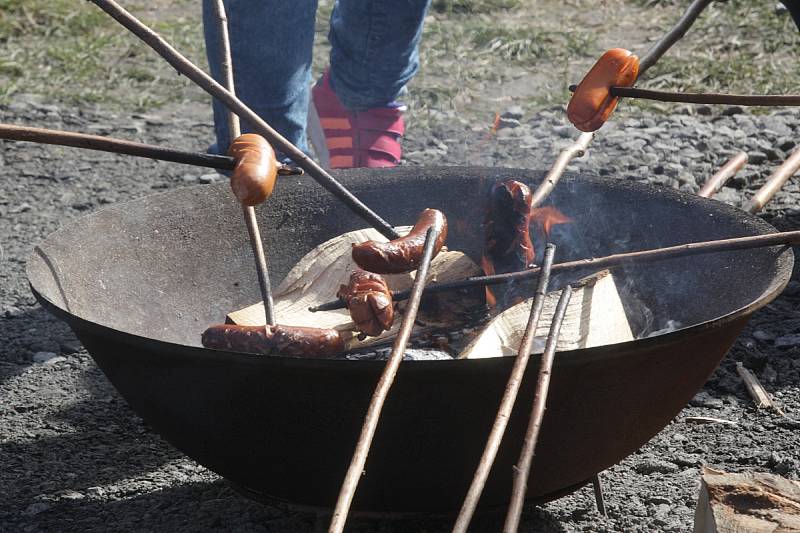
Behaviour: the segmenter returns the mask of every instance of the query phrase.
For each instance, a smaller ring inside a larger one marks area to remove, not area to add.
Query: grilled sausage
[[[385,280],[381,275],[361,270],[357,270],[351,273],[349,284],[340,286],[337,296],[344,301],[358,330],[367,335],[378,336],[382,332],[390,329],[394,319],[394,312],[391,292]]]
[[[202,345],[208,348],[239,352],[263,354],[263,355],[276,354],[320,358],[332,356],[345,351],[344,340],[339,331],[332,329],[276,325],[272,326],[250,326],[221,324],[209,327],[202,333]]]
[[[580,130],[586,132],[595,131],[601,127],[610,116],[618,103],[619,97],[612,96],[609,89],[613,86],[629,87],[634,84],[638,76],[639,64],[638,57],[627,50],[620,48],[616,48],[607,51],[598,60],[582,80],[572,96],[567,109],[568,119]]]
[[[429,228],[434,227],[440,231],[434,247],[434,256],[440,251],[447,237],[447,222],[443,212],[433,209],[426,209],[420,215],[416,223],[406,236],[384,243],[369,241],[353,245],[352,252],[353,260],[362,268],[367,271],[381,274],[393,274],[413,271],[419,266],[424,250],[424,245],[426,234]]]
[[[227,154],[236,159],[236,165],[231,175],[230,182],[234,194],[241,204],[248,206],[253,206],[263,202],[271,195],[276,179],[278,167],[274,150],[268,142],[260,135],[248,133],[238,136],[230,146]]]

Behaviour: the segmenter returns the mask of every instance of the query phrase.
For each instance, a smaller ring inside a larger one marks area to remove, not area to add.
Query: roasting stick
[[[551,272],[566,272],[589,268],[597,269],[617,267],[626,264],[642,264],[681,257],[782,245],[800,245],[800,230],[768,234],[688,243],[674,246],[614,254],[597,258],[590,258],[554,264]],[[476,276],[455,281],[436,284],[429,286],[424,291],[426,295],[447,291],[504,284],[538,277],[541,272],[541,267],[535,267],[524,271],[484,276]],[[333,300],[309,309],[313,312],[345,308],[344,304],[339,300]],[[396,291],[392,293],[393,301],[401,301],[409,298],[409,291]]]
[[[594,132],[588,133],[581,133],[576,141],[561,152],[546,176],[534,193],[532,197],[532,207],[537,207],[541,205],[546,198],[553,190],[563,174],[567,166],[572,159],[583,156],[589,144],[594,139]]]
[[[640,75],[654,65],[663,55],[668,50],[679,40],[683,37],[702,12],[714,0],[694,0],[687,9],[671,30],[666,34],[653,46],[649,50],[640,60],[640,64],[639,71]]]
[[[708,179],[698,192],[697,196],[708,198],[713,197],[724,185],[731,178],[748,162],[748,156],[746,152],[739,152],[724,165],[712,176]]]
[[[544,414],[549,388],[553,363],[561,328],[572,293],[572,287],[568,285],[563,289],[555,311],[540,364],[532,409],[529,422],[518,461],[514,469],[511,502],[507,513],[503,530],[504,533],[517,533],[532,463]]]
[[[95,135],[6,124],[0,124],[0,139],[56,145],[135,156],[164,161],[229,171],[234,169],[236,162],[233,157],[227,156],[183,151],[130,141]],[[285,166],[280,166],[277,172],[282,175],[297,175],[303,173],[302,169]]]
[[[390,355],[371,400],[351,462],[340,490],[329,528],[329,533],[341,533],[344,528],[352,501],[359,481],[363,473],[366,460],[377,426],[382,408],[404,355],[416,318],[433,254],[434,246],[439,234],[438,230],[432,226],[426,234],[424,250],[411,290],[411,295],[408,303]]]
[[[276,324],[269,272],[266,256],[254,207],[242,204],[243,213],[255,261],[260,290],[265,313],[266,325],[272,325]],[[223,82],[230,94],[235,94],[232,59],[229,39],[227,18],[224,5],[222,0],[215,0],[214,7],[220,38],[221,62]],[[228,144],[241,135],[241,131],[239,117],[229,109],[227,115],[229,130]]]
[[[750,200],[743,209],[753,214],[761,210],[774,196],[792,176],[796,174],[800,168],[800,148],[797,148],[771,175],[765,183]]]
[[[453,533],[465,533],[473,516],[499,448],[530,358],[536,332],[543,308],[556,246],[549,243],[546,248],[543,262],[542,271],[533,300],[526,328],[493,424],[477,468],[453,529]]]
[[[399,237],[396,230],[356,197],[326,171],[276,131],[233,94],[192,63],[159,35],[136,18],[113,0],[90,0],[153,49],[180,73],[184,75],[244,120],[259,134],[280,151],[289,157],[322,186],[388,239],[392,240]]]
[[[611,87],[609,93],[613,96],[644,99],[665,102],[672,102],[698,104],[753,106],[800,106],[800,95],[744,95],[721,93],[701,93],[675,92],[652,90],[630,87]]]

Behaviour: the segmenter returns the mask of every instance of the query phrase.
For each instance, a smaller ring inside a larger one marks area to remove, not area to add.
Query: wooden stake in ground
[[[276,325],[272,293],[267,262],[254,207],[243,205],[243,213],[253,253],[255,260],[260,290],[262,297],[267,325]],[[223,77],[223,82],[230,94],[235,95],[235,91],[232,60],[225,7],[222,0],[215,0],[214,5],[220,37],[221,62]],[[239,137],[241,133],[239,117],[229,109],[228,116],[229,136],[228,143]]]
[[[532,410],[519,459],[514,471],[511,502],[508,511],[503,529],[504,533],[516,533],[517,531],[527,489],[527,483],[542,421],[544,414],[557,342],[560,331],[572,291],[571,287],[567,286],[563,291],[554,316],[544,352],[541,359]]]
[[[757,408],[770,408],[782,416],[786,415],[774,402],[769,394],[754,375],[749,370],[745,368],[741,362],[737,362],[736,365],[737,372],[743,380],[748,391],[756,404]]]
[[[454,526],[453,531],[457,533],[466,532],[478,503],[498,450],[514,405],[532,350],[538,324],[542,313],[555,251],[555,245],[549,243],[546,248],[542,269],[542,274],[539,279],[525,331],[495,419],[477,469]]]
[[[775,195],[791,177],[797,173],[800,168],[800,148],[797,148],[779,167],[775,169],[763,186],[754,195],[744,208],[747,211],[754,214],[761,210]]]
[[[702,197],[709,198],[713,197],[725,184],[731,178],[748,162],[748,156],[746,152],[739,152],[727,162],[712,176],[708,179],[698,192],[697,195]]]
[[[363,473],[366,460],[377,426],[382,409],[403,357],[415,322],[433,253],[434,245],[439,233],[435,228],[430,228],[426,236],[424,252],[411,291],[411,296],[407,305],[399,331],[390,355],[371,400],[351,462],[340,490],[329,528],[329,533],[341,533],[344,528],[352,501],[359,481]]]
[[[90,0],[154,50],[180,73],[184,75],[209,94],[217,99],[230,110],[246,120],[251,127],[281,152],[290,158],[322,186],[383,235],[391,240],[400,237],[393,228],[304,153],[282,136],[233,94],[182,55],[159,35],[132,15],[113,0]]]

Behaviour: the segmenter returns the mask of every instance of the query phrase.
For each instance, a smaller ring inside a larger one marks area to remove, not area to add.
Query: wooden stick
[[[800,95],[743,95],[719,93],[701,93],[673,92],[643,89],[632,87],[611,87],[609,92],[612,96],[644,99],[665,102],[673,102],[697,104],[731,105],[746,106],[800,106]]]
[[[558,340],[561,328],[572,293],[572,286],[567,286],[563,290],[555,311],[552,321],[544,352],[541,358],[533,405],[520,456],[514,471],[511,502],[507,513],[503,531],[507,533],[516,533],[518,529],[526,492],[532,461],[534,455],[543,418],[548,394],[552,368]]]
[[[639,77],[656,63],[667,50],[683,37],[702,12],[713,0],[694,0],[687,9],[671,30],[666,34],[641,57],[639,67]]]
[[[254,206],[243,206],[243,214],[256,264],[257,275],[265,313],[266,325],[276,325],[269,271],[266,256],[256,216]],[[235,95],[235,87],[226,12],[222,0],[215,0],[214,7],[220,38],[220,48],[223,82],[230,94]],[[229,130],[228,144],[241,135],[239,118],[230,108],[227,115]]]
[[[566,167],[572,159],[583,156],[589,144],[594,139],[594,132],[580,134],[576,142],[566,148],[561,152],[543,181],[535,191],[532,198],[532,207],[538,207],[553,190],[563,174]]]
[[[350,465],[340,490],[329,528],[329,533],[341,533],[345,525],[351,504],[359,481],[363,473],[366,460],[377,426],[383,406],[405,352],[406,347],[414,325],[433,254],[433,248],[439,232],[434,228],[430,228],[426,236],[424,252],[411,289],[411,296],[408,303],[391,353],[372,397]]]
[[[533,300],[526,328],[518,350],[517,355],[482,455],[453,529],[453,533],[466,533],[477,506],[500,445],[517,397],[532,350],[536,332],[544,305],[556,246],[548,243],[543,262],[542,271]]]
[[[729,251],[733,251],[763,247],[800,244],[800,230],[785,232],[778,232],[769,234],[689,243],[674,246],[631,252],[620,253],[602,257],[584,259],[555,264],[552,267],[552,272],[563,272],[589,268],[597,270],[616,267],[626,264],[636,263],[641,264],[674,258]],[[486,276],[476,276],[456,281],[431,285],[425,289],[425,295],[441,292],[483,286],[497,285],[536,277],[540,275],[541,267],[536,267],[524,271]],[[313,311],[320,311],[344,308],[344,304],[337,299],[309,309]],[[401,301],[408,298],[408,291],[393,291],[393,301]]]
[[[142,23],[113,0],[90,0],[153,49],[180,73],[186,76],[209,94],[217,98],[222,104],[248,122],[255,131],[264,137],[276,148],[294,161],[322,186],[388,239],[393,240],[400,236],[393,228],[310,158],[276,131],[241,101],[182,55],[154,31]]]
[[[741,362],[736,362],[736,369],[742,379],[749,393],[756,404],[756,408],[770,408],[782,416],[786,415],[774,402],[769,394],[764,388],[754,374],[744,367]]]
[[[797,148],[771,175],[765,183],[750,200],[743,209],[754,214],[761,210],[777,193],[789,179],[800,170],[800,148]]]
[[[0,139],[41,143],[129,155],[223,170],[233,170],[236,161],[231,157],[227,156],[188,152],[130,141],[95,135],[5,124],[0,124]]]
[[[708,179],[698,192],[697,195],[706,198],[712,198],[724,185],[731,178],[748,162],[748,156],[746,152],[739,152],[727,162],[713,175]]]

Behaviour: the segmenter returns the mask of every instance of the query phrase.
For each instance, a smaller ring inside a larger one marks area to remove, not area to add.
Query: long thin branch
[[[257,274],[267,325],[275,325],[276,321],[267,259],[256,216],[254,207],[243,205],[243,213],[256,265]],[[228,28],[228,21],[224,5],[222,0],[215,0],[214,6],[220,41],[220,59],[224,86],[231,95],[235,95],[235,87],[233,71],[233,66]],[[239,117],[229,108],[227,115],[229,130],[229,136],[228,143],[239,137],[241,133]]]
[[[543,181],[535,191],[532,198],[532,207],[537,207],[541,205],[546,198],[553,190],[563,174],[567,166],[572,159],[583,156],[589,144],[594,138],[594,132],[584,133],[580,134],[576,141],[561,152]]]
[[[666,34],[640,58],[639,77],[657,62],[665,52],[681,39],[703,11],[714,0],[694,0],[687,9],[671,30]]]
[[[433,253],[434,245],[439,233],[435,228],[430,228],[426,236],[424,252],[411,289],[411,297],[406,308],[393,348],[371,400],[352,459],[340,491],[329,528],[329,533],[341,533],[344,528],[352,501],[359,481],[362,476],[368,453],[375,433],[382,409],[401,362],[415,322]]]
[[[554,264],[551,272],[562,272],[580,270],[585,268],[599,270],[605,268],[612,268],[627,264],[642,264],[674,258],[729,251],[784,245],[793,245],[800,244],[800,230],[785,232],[778,232],[770,234],[690,243],[668,247],[621,253],[597,258],[590,258]],[[536,267],[524,271],[486,276],[476,276],[455,281],[430,285],[424,290],[425,295],[474,287],[497,285],[534,278],[540,275],[542,268]],[[344,308],[344,304],[338,299],[308,309],[312,312]],[[395,302],[408,299],[409,291],[395,291],[392,295]]]
[[[517,533],[521,514],[527,489],[527,484],[547,401],[553,363],[561,328],[572,293],[572,287],[568,286],[563,289],[553,317],[544,352],[542,356],[536,385],[534,401],[528,426],[513,477],[512,495],[504,526],[503,533]]]
[[[400,237],[393,227],[381,218],[310,158],[276,131],[241,101],[186,58],[156,33],[112,0],[90,0],[153,49],[179,72],[191,80],[209,94],[215,97],[224,105],[249,123],[255,131],[264,137],[275,147],[289,157],[321,185],[388,239],[395,239]]]
[[[744,95],[720,93],[705,93],[673,92],[645,89],[633,87],[611,87],[609,93],[613,96],[644,99],[665,102],[672,102],[698,104],[751,106],[800,106],[800,95]]]
[[[453,529],[453,533],[465,533],[471,521],[500,446],[506,427],[514,406],[532,350],[536,332],[543,308],[556,246],[549,243],[546,248],[541,274],[533,300],[526,328],[518,350],[517,355],[482,455]]]

